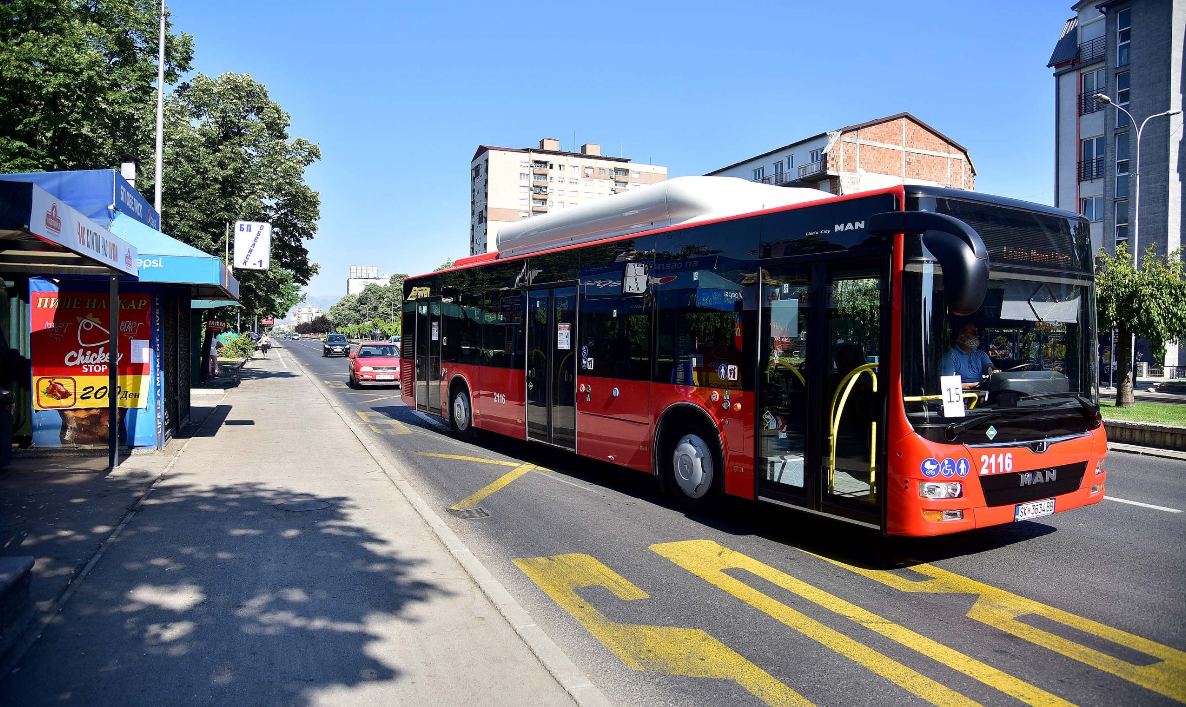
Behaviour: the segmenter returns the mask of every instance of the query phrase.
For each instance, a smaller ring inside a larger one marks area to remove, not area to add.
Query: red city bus
[[[1103,500],[1106,441],[1099,413],[1092,255],[1088,224],[1081,216],[1039,205],[942,187],[906,186],[844,196],[709,177],[686,177],[622,194],[595,204],[507,225],[497,234],[499,251],[462,259],[451,269],[405,280],[403,316],[403,398],[408,405],[446,420],[463,440],[476,428],[552,446],[656,475],[664,488],[687,507],[703,507],[728,494],[842,519],[896,535],[933,535],[1039,517]]]

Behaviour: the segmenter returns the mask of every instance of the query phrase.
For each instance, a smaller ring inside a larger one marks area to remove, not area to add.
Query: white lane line
[[[1131,505],[1167,512],[1172,513],[1182,513],[1182,510],[1166,507],[1130,500],[1119,498],[1112,496],[1105,496],[1105,499]]]
[[[288,370],[288,367],[281,352],[277,349],[277,354],[285,370]]]

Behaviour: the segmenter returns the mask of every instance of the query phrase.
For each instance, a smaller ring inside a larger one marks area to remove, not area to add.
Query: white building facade
[[[598,144],[586,143],[576,152],[562,151],[558,140],[544,137],[537,148],[510,148],[481,145],[471,161],[471,204],[470,255],[486,252],[500,226],[549,212],[599,200],[632,189],[666,180],[667,167],[632,162],[630,158],[602,156]]]
[[[295,326],[301,324],[308,323],[325,314],[321,307],[309,306],[302,306],[295,309],[292,318],[292,325]]]

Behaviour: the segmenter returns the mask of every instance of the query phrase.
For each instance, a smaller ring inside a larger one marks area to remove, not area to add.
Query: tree
[[[1115,326],[1117,337],[1117,361],[1124,363],[1118,368],[1117,407],[1130,407],[1134,405],[1132,367],[1127,363],[1132,361],[1132,335],[1150,340],[1155,357],[1163,358],[1167,342],[1186,338],[1186,266],[1183,262],[1183,250],[1179,249],[1162,258],[1157,256],[1155,246],[1149,246],[1141,260],[1139,270],[1135,268],[1126,243],[1121,243],[1111,255],[1101,249],[1097,257],[1096,271],[1097,317],[1103,328]]]
[[[155,122],[155,83],[157,71],[159,4],[154,0],[123,0],[116,2],[71,2],[64,0],[11,0],[5,3],[0,29],[0,172],[103,168],[115,167],[124,152],[145,157],[144,145],[153,145]],[[165,49],[165,80],[172,84],[192,68],[193,36],[175,32],[167,21]]]
[[[435,267],[434,272],[437,272],[449,269],[454,267],[454,260],[451,258],[447,258],[446,261],[436,268]]]
[[[309,259],[305,241],[311,239],[317,230],[320,202],[318,193],[304,182],[304,170],[320,158],[320,147],[302,138],[289,138],[290,117],[268,94],[267,89],[246,74],[225,73],[215,79],[200,74],[179,86],[167,102],[162,221],[167,234],[211,254],[222,255],[226,224],[241,219],[272,223],[271,271],[238,270],[235,274],[240,282],[240,299],[244,315],[283,315],[293,286],[306,285],[318,269]],[[150,190],[155,177],[150,168],[143,180]]]
[[[329,309],[326,316],[331,323],[338,327],[351,326],[362,322],[362,315],[358,295],[346,295]]]
[[[335,330],[324,314],[308,322],[304,322],[295,326],[295,331],[303,335],[312,334],[324,334]]]

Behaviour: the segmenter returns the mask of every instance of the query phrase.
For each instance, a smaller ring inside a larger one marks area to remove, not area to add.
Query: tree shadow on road
[[[415,621],[412,606],[449,593],[436,585],[408,576],[421,561],[405,557],[387,540],[352,521],[353,502],[343,498],[294,493],[262,483],[190,484],[177,480],[159,485],[63,610],[0,686],[0,703],[27,705],[184,705],[197,704],[268,705],[311,704],[324,690],[349,695],[351,689],[397,678],[402,670],[385,656],[398,655],[399,625]]]

